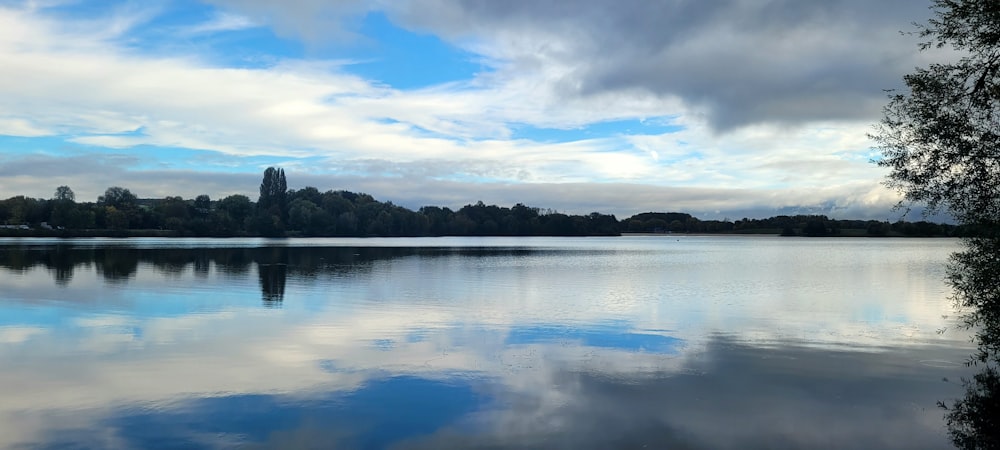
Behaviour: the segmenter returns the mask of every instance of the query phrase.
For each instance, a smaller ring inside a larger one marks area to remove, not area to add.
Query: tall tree
[[[69,187],[64,185],[57,188],[51,202],[51,211],[48,222],[53,226],[61,227],[77,225],[77,221],[73,220],[77,215],[77,206],[75,203],[75,195]]]
[[[277,206],[282,211],[286,210],[287,202],[287,184],[284,171],[280,168],[269,167],[265,170],[260,187],[260,195],[257,203],[258,209],[265,210],[269,210],[273,207]]]
[[[947,48],[962,56],[956,62],[931,64],[903,77],[907,90],[892,93],[881,122],[872,136],[882,153],[878,165],[889,168],[888,185],[901,191],[909,202],[925,202],[932,210],[945,209],[961,222],[995,221],[1000,215],[1000,118],[1000,5],[996,0],[934,0],[932,8],[936,16],[925,25],[920,25],[918,33],[925,41],[920,44],[921,51],[931,48]]]
[[[949,404],[943,402],[950,436],[956,447],[971,449],[1000,448],[1000,374],[1000,284],[996,275],[1000,267],[1000,99],[1000,3],[995,0],[933,0],[934,17],[918,29],[923,40],[920,49],[944,48],[959,56],[955,62],[931,64],[903,77],[907,90],[893,94],[873,137],[883,155],[878,164],[889,169],[888,185],[898,189],[909,202],[925,202],[932,210],[945,209],[964,224],[976,227],[982,236],[965,240],[966,250],[953,256],[949,276],[956,303],[962,308],[964,324],[974,331],[978,350],[969,363],[982,366],[982,371],[970,380],[965,380],[966,396]]]
[[[260,210],[268,210],[272,205],[272,190],[275,183],[276,174],[277,170],[272,167],[268,167],[264,172],[262,181],[259,188],[259,195],[257,203],[257,208]]]
[[[255,222],[258,232],[266,236],[283,236],[288,217],[287,200],[287,184],[283,169],[268,167],[264,173],[260,188],[260,194],[257,205],[258,210]]]
[[[287,195],[288,189],[285,174],[283,168],[278,169],[277,187],[274,193],[274,197],[284,216],[287,216]]]

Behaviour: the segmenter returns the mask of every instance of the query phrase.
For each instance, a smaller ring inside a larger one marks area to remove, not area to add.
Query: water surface
[[[0,447],[71,448],[437,448],[460,447],[620,448],[942,448],[949,446],[937,401],[961,396],[958,378],[971,372],[962,364],[971,350],[967,337],[954,329],[955,320],[943,279],[948,254],[960,248],[957,240],[889,239],[661,236],[608,238],[242,239],[25,239],[0,242]]]

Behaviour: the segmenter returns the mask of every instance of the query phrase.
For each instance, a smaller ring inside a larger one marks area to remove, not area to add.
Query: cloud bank
[[[836,217],[885,218],[899,197],[879,185],[884,172],[868,162],[873,156],[866,136],[885,99],[883,89],[897,87],[902,74],[934,55],[917,54],[913,37],[899,34],[929,14],[925,6],[908,2],[675,1],[512,2],[412,0],[399,2],[302,0],[286,2],[213,0],[182,11],[173,6],[141,9],[113,2],[98,15],[81,6],[13,2],[0,7],[0,100],[0,194],[48,197],[57,185],[69,184],[83,200],[97,197],[108,185],[125,185],[142,196],[254,193],[263,167],[285,166],[292,187],[356,190],[411,207],[433,204],[456,207],[479,200],[507,205],[519,202],[576,213],[599,211],[627,215],[648,210],[683,210],[698,214],[766,216],[786,210],[827,211]],[[464,79],[405,89],[364,75],[360,66],[393,62],[358,59],[365,49],[387,44],[389,32],[370,29],[376,15],[387,17],[394,32],[408,39],[430,35],[464,64],[473,58],[479,69]]]

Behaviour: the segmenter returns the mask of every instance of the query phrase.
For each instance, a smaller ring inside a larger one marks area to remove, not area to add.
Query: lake
[[[961,245],[952,239],[880,239],[662,235],[601,238],[228,239],[0,239],[0,448],[678,448],[709,449],[796,448],[949,448],[942,413],[935,402],[962,396],[960,378],[973,372],[963,364],[973,348],[957,321],[944,280],[947,257]]]

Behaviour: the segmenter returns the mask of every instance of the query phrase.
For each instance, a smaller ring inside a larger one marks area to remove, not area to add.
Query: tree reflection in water
[[[283,263],[258,263],[258,273],[262,294],[262,300],[265,307],[280,307],[281,303],[284,299],[287,269],[287,264]]]
[[[213,270],[227,277],[252,277],[252,268],[256,267],[263,305],[267,307],[279,307],[284,300],[287,278],[309,280],[317,277],[369,271],[376,261],[412,256],[427,257],[449,256],[458,253],[475,256],[481,254],[510,255],[525,251],[509,249],[457,250],[426,248],[292,247],[192,248],[147,248],[125,245],[98,247],[68,243],[55,245],[0,246],[0,268],[21,272],[40,266],[49,270],[58,286],[67,287],[73,278],[74,271],[82,267],[93,267],[105,282],[115,285],[127,284],[146,266],[168,277],[178,277],[191,270],[198,279],[207,279]]]
[[[264,249],[257,259],[257,263],[258,275],[262,293],[262,300],[265,307],[280,307],[284,299],[288,262],[288,253],[286,248],[280,247]]]
[[[956,447],[964,449],[996,449],[1000,448],[1000,359],[1000,238],[997,234],[997,227],[991,224],[985,228],[985,236],[967,239],[965,251],[953,255],[948,277],[955,291],[954,299],[963,312],[964,325],[975,331],[976,352],[970,359],[969,364],[982,369],[973,378],[962,380],[966,391],[964,397],[951,403],[941,402],[940,406],[946,409],[946,418],[949,434]]]

